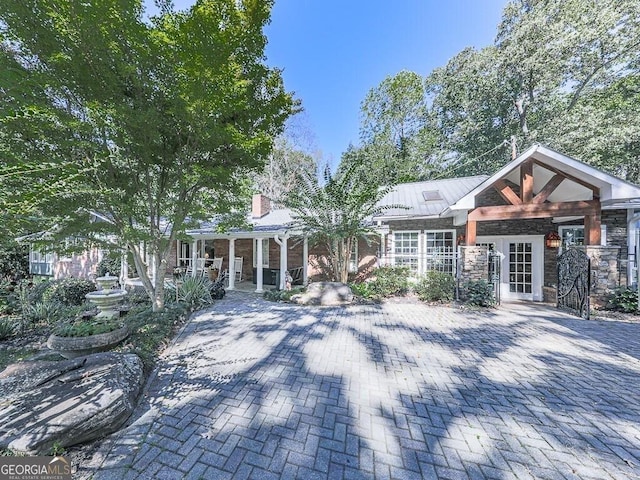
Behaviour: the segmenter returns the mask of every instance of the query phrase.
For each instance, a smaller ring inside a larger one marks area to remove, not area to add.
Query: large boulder
[[[292,302],[304,305],[322,305],[331,306],[348,304],[353,301],[353,294],[349,286],[343,283],[335,282],[314,282],[309,285],[304,293],[292,296]]]
[[[132,413],[143,382],[143,365],[137,355],[106,352],[58,362],[50,361],[25,362],[11,365],[0,373],[0,449],[6,448],[28,454],[48,454],[54,444],[64,447],[85,442],[116,431]]]

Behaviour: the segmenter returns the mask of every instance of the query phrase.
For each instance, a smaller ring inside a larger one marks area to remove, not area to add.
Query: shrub
[[[59,326],[55,331],[56,335],[64,337],[83,337],[105,333],[114,331],[122,327],[122,323],[119,319],[103,321],[92,319],[91,320],[81,319],[69,323],[65,323]]]
[[[65,278],[65,279],[53,281],[49,287],[44,292],[42,296],[42,301],[47,302],[57,302],[69,306],[74,306],[82,305],[85,301],[85,295],[96,290],[95,284],[89,280],[73,278]]]
[[[53,280],[42,280],[44,281],[39,281],[32,284],[23,283],[21,286],[28,287],[26,286],[31,285],[27,292],[27,299],[29,303],[34,304],[43,301],[43,296],[45,292],[49,289],[54,282]]]
[[[477,281],[468,281],[463,284],[461,289],[462,299],[467,304],[485,307],[493,307],[496,303],[493,286],[484,280],[479,280]]]
[[[119,276],[121,272],[121,259],[119,255],[115,255],[110,253],[101,260],[97,266],[96,273],[98,277],[104,276],[108,273],[113,276]]]
[[[0,319],[0,340],[4,340],[11,337],[14,332],[14,324],[7,318],[3,318],[5,319]]]
[[[210,279],[199,276],[184,276],[178,285],[178,292],[177,297],[179,302],[183,304],[191,310],[197,310],[205,307],[213,303],[210,290],[211,286]]]
[[[628,287],[619,287],[611,294],[607,300],[606,309],[616,311],[627,313],[633,313],[638,311],[638,290]]]
[[[293,295],[299,294],[305,291],[305,287],[297,287],[290,290],[279,290],[275,289],[271,290],[268,290],[263,293],[263,297],[267,300],[276,302],[281,301],[286,302],[290,302]]]
[[[365,299],[369,299],[374,296],[372,288],[370,282],[363,282],[359,283],[353,283],[349,285],[354,295],[361,297]]]
[[[63,305],[57,302],[49,301],[42,301],[44,302],[39,302],[32,305],[28,305],[23,309],[22,314],[23,319],[29,324],[38,323],[54,323],[59,319],[63,310]]]
[[[400,295],[405,295],[409,289],[409,283],[408,279],[410,275],[410,269],[407,267],[397,267],[385,266],[377,269],[375,273],[377,277],[369,283],[371,290],[372,296],[377,297],[388,297]]]
[[[153,312],[151,307],[139,305],[133,308],[123,320],[130,330],[130,335],[124,344],[116,348],[117,350],[135,353],[142,359],[146,372],[149,373],[153,367],[158,352],[168,344],[175,327],[185,319],[188,311],[185,305],[177,303],[165,307],[162,312]]]
[[[422,301],[435,302],[449,302],[454,299],[455,289],[455,279],[450,273],[435,271],[428,271],[425,275],[421,277],[415,288],[415,292]]]

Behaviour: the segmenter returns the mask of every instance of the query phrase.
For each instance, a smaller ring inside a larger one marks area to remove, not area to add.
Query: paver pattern
[[[345,308],[308,308],[267,302],[251,295],[232,292],[223,300],[195,315],[163,358],[137,421],[106,444],[97,460],[100,465],[94,479],[225,479],[297,479],[640,479],[640,324],[580,320],[544,306],[506,306],[491,312],[473,312],[409,303],[356,305]]]

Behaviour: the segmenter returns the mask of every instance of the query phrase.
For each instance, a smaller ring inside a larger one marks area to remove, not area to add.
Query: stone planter
[[[47,345],[49,349],[56,351],[66,358],[74,358],[111,349],[123,340],[130,334],[127,325],[110,332],[80,337],[64,337],[53,334],[48,338]]]

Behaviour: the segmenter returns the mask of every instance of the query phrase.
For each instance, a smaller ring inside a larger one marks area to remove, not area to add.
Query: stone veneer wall
[[[460,261],[460,282],[463,283],[469,281],[488,280],[488,248],[483,246],[461,246],[460,249],[461,254]]]
[[[619,285],[618,258],[620,247],[616,246],[581,246],[575,247],[585,252],[591,258],[591,286],[590,297],[591,307],[603,307],[609,294]]]

